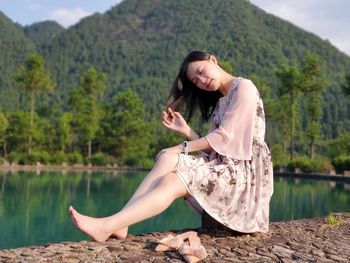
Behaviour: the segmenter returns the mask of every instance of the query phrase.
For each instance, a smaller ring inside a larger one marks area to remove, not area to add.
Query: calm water
[[[34,172],[22,172],[0,173],[0,249],[65,241],[75,241],[89,238],[77,230],[71,221],[67,208],[71,203],[81,212],[93,216],[99,217],[106,216],[120,209],[126,203],[146,174],[145,172],[68,172],[63,174],[59,172],[42,172],[38,174]],[[271,201],[270,221],[277,221],[300,218],[308,218],[325,215],[332,211],[350,211],[350,185],[332,182],[281,178],[276,177],[273,197]],[[195,228],[200,226],[200,216],[191,210],[181,198],[160,215],[130,227],[130,233],[136,234],[173,229]]]

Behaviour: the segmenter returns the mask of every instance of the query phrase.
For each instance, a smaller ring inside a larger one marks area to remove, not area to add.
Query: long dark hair
[[[188,122],[199,107],[202,118],[204,122],[209,120],[214,110],[219,99],[223,95],[218,91],[206,91],[199,88],[190,80],[187,77],[186,73],[188,66],[191,62],[208,60],[210,58],[210,54],[205,52],[199,51],[194,51],[189,53],[182,63],[177,76],[174,82],[169,96],[168,105],[172,109],[177,111],[181,108],[182,104],[185,104],[185,117]]]

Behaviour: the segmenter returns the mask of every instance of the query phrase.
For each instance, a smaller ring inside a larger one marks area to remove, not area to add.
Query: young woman
[[[193,208],[200,212],[204,210],[215,219],[231,229],[241,232],[267,232],[269,223],[269,203],[273,190],[273,174],[270,153],[264,140],[265,130],[265,119],[262,101],[256,88],[250,80],[232,76],[222,69],[214,56],[200,51],[194,51],[187,56],[181,66],[170,96],[168,113],[163,112],[163,122],[164,126],[187,137],[189,141],[163,150],[157,155],[155,165],[122,210],[111,216],[103,218],[93,218],[78,213],[73,207],[68,207],[76,227],[97,241],[102,242],[112,235],[123,239],[127,236],[128,226],[136,223],[161,213],[178,197],[184,197]],[[211,119],[211,128],[205,137],[201,137],[191,129],[178,110],[183,103],[186,107],[185,112],[189,121],[196,109],[200,109],[204,121]],[[199,156],[188,155],[187,152],[202,151]]]

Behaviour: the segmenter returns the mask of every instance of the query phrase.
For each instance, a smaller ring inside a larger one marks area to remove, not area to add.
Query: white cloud
[[[51,12],[47,19],[54,20],[66,28],[76,23],[81,19],[87,16],[91,15],[92,14],[80,8],[68,9],[62,8],[58,8]]]

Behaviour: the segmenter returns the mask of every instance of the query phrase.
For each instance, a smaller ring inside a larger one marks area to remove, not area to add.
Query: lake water
[[[147,172],[117,172],[69,172],[65,173],[57,172],[43,172],[39,173],[33,172],[0,172],[0,249],[11,248],[22,246],[39,245],[64,241],[76,241],[89,238],[76,229],[71,220],[67,207],[71,204],[80,212],[91,216],[100,217],[107,216],[121,209],[131,196]],[[326,215],[330,212],[350,211],[350,185],[326,181],[314,181],[310,180],[275,177],[274,194],[271,201],[270,210],[270,221],[278,221],[301,218],[309,218]],[[182,199],[178,199],[162,214],[130,227],[130,233],[135,234],[160,231],[200,227],[200,216],[191,210]]]

